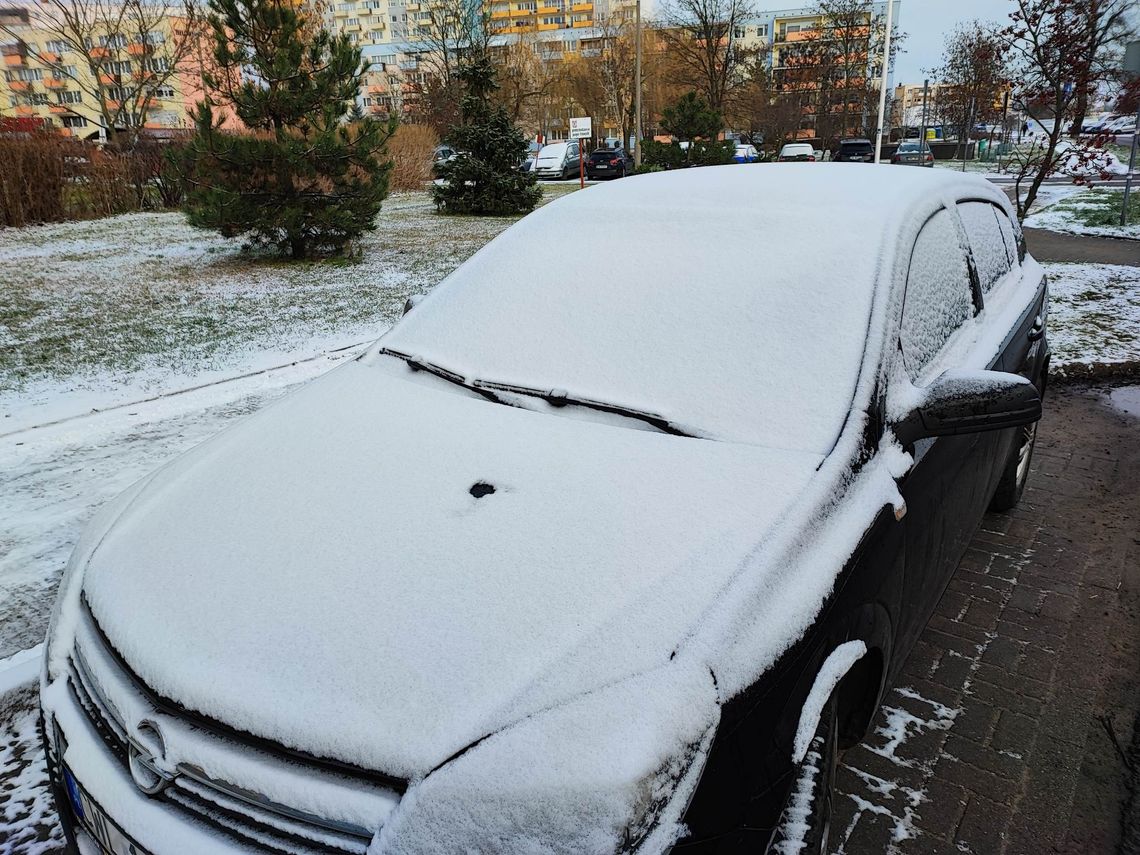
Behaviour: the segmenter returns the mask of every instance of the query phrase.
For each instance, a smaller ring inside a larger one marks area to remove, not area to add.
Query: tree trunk
[[[304,259],[307,254],[307,241],[303,235],[290,235],[289,237],[291,256],[292,259],[297,260]]]

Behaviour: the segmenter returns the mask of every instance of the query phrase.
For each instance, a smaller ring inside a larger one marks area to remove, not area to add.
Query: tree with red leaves
[[[1024,217],[1033,204],[1044,179],[1059,172],[1072,175],[1077,184],[1091,176],[1107,177],[1102,139],[1061,143],[1066,119],[1083,117],[1081,93],[1092,90],[1106,79],[1109,70],[1098,59],[1099,48],[1089,37],[1089,21],[1101,21],[1101,10],[1116,4],[1116,0],[1016,0],[1017,7],[1010,15],[1011,23],[1001,31],[1017,86],[1016,95],[1028,113],[1041,124],[1045,134],[1036,134],[1027,147],[1017,151],[1010,164],[1014,167],[1016,200],[1019,217]]]

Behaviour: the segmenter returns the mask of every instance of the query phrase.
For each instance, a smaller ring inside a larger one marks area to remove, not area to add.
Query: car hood
[[[159,471],[112,525],[88,563],[83,589],[94,619],[135,674],[161,695],[247,732],[323,756],[411,779],[424,775],[465,746],[539,709],[665,662],[685,631],[812,477],[820,456],[675,436],[543,413],[488,402],[421,375],[354,361],[249,418]],[[495,491],[475,498],[474,484],[490,485]]]

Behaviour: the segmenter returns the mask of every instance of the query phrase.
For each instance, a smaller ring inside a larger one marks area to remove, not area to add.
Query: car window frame
[[[981,285],[981,280],[969,235],[961,216],[958,207],[965,204],[975,203],[984,204],[990,207],[995,217],[995,225],[1001,237],[1003,246],[1006,246],[1006,256],[1008,266],[1004,274],[996,279],[990,289],[991,293],[997,287],[997,283],[1014,271],[1016,266],[1010,258],[1005,236],[997,219],[998,214],[1004,214],[1004,210],[994,200],[970,196],[955,200],[955,214],[961,224],[962,232],[966,239],[966,248],[970,262],[971,274],[976,286],[977,310],[978,314],[984,307],[985,291]]]

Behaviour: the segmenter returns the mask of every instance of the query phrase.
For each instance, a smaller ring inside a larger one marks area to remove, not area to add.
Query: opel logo
[[[144,719],[136,726],[135,735],[131,738],[128,752],[130,773],[138,789],[148,795],[156,795],[162,792],[171,781],[171,777],[157,766],[165,757],[166,746],[158,725],[152,720]]]

